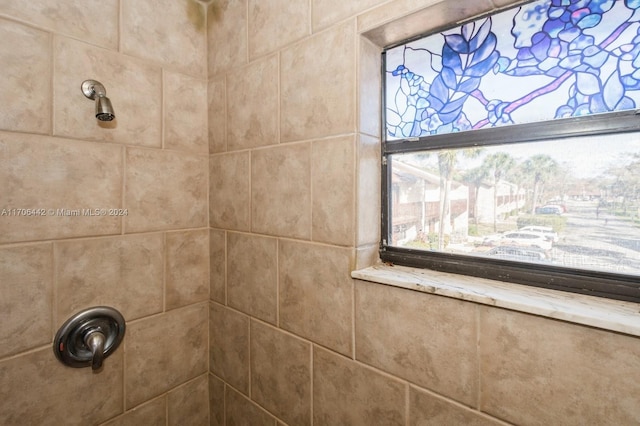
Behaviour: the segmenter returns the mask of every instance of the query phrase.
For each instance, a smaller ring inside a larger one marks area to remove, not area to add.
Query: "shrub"
[[[544,226],[551,227],[554,231],[559,233],[563,231],[566,225],[567,219],[566,217],[557,215],[526,215],[518,217],[517,221],[517,225],[518,229],[527,226]]]

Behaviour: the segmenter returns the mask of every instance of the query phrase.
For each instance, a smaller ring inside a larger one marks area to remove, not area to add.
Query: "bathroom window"
[[[640,0],[605,1],[543,0],[529,3],[388,48],[383,52],[384,74],[383,213],[381,255],[383,261],[624,300],[640,301]]]

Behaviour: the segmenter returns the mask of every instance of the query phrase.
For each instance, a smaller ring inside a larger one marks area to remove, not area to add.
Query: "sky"
[[[601,176],[609,167],[621,165],[620,160],[628,162],[630,153],[640,154],[640,133],[625,133],[623,134],[605,135],[571,138],[549,141],[485,147],[479,157],[475,159],[466,159],[459,156],[458,166],[459,170],[469,169],[480,166],[484,157],[494,152],[506,152],[519,161],[523,161],[537,154],[546,154],[554,159],[562,166],[569,169],[575,178],[591,178]],[[435,155],[428,160],[437,169],[437,159]]]

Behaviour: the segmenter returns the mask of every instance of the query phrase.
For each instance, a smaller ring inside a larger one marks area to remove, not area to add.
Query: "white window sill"
[[[410,289],[432,294],[528,313],[636,336],[640,336],[640,304],[545,289],[429,270],[381,264],[364,269],[352,271],[352,278]]]

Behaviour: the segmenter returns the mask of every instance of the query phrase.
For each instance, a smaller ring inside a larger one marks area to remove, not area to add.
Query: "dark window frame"
[[[636,276],[549,265],[542,265],[499,259],[490,259],[390,246],[388,242],[391,229],[391,162],[388,158],[393,154],[444,149],[450,149],[524,143],[572,137],[600,135],[617,133],[640,132],[640,110],[608,113],[540,122],[489,128],[455,133],[394,140],[387,140],[385,112],[385,52],[382,56],[382,136],[382,221],[380,249],[380,259],[388,263],[427,269],[538,287],[627,301],[640,302],[640,276]]]

